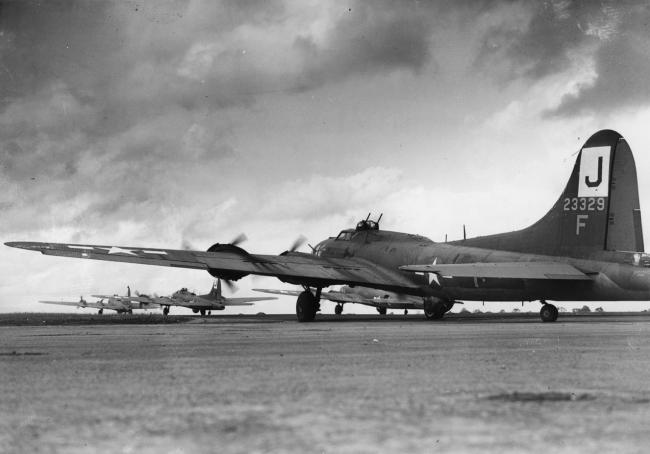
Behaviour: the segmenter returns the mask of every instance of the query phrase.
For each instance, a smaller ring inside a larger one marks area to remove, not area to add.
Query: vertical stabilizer
[[[560,198],[544,217],[528,228],[518,231],[470,239],[461,243],[468,246],[549,255],[563,255],[575,257],[587,257],[598,251],[611,250],[640,252],[644,249],[635,163],[629,146],[620,134],[611,130],[601,130],[590,137],[585,143],[577,157],[571,176]]]
[[[211,291],[209,295],[215,299],[220,299],[222,296],[221,282],[218,278],[214,283]]]

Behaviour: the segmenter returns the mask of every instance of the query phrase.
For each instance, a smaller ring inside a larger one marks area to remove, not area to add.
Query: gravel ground
[[[512,317],[454,318],[433,324],[418,317],[324,317],[312,324],[297,324],[292,317],[215,317],[174,324],[111,324],[20,326],[0,326],[0,452],[171,452],[327,452],[646,452],[650,442],[650,317],[566,317],[551,325],[538,322],[537,315]]]

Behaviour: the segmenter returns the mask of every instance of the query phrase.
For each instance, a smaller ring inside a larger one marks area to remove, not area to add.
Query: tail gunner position
[[[6,245],[37,251],[50,255],[200,269],[222,279],[237,280],[249,274],[274,276],[282,281],[303,286],[305,290],[297,297],[296,312],[299,322],[312,321],[319,309],[321,290],[331,285],[362,286],[422,297],[427,318],[440,318],[459,300],[495,301],[541,301],[540,317],[544,321],[556,321],[558,309],[548,301],[650,300],[650,255],[644,253],[636,170],[631,150],[623,137],[613,130],[602,130],[590,137],[581,149],[565,190],[547,214],[533,225],[522,230],[446,243],[437,243],[418,235],[380,230],[378,222],[365,219],[357,225],[319,243],[310,254],[288,251],[278,255],[251,254],[235,244],[216,243],[205,252],[151,248],[55,243],[11,242]]]

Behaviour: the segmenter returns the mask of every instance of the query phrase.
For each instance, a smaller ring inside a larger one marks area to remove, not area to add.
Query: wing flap
[[[520,279],[549,280],[590,280],[591,278],[573,266],[567,263],[555,262],[498,262],[496,263],[439,264],[401,266],[400,269],[413,272],[434,273],[446,278],[463,277]]]

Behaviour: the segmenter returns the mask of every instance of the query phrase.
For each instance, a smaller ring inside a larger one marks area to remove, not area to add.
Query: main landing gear
[[[319,305],[321,288],[316,288],[316,294],[315,296],[307,286],[305,290],[298,296],[296,304],[296,315],[299,322],[309,322],[314,320],[316,314],[320,309],[320,303]]]
[[[377,307],[377,312],[381,315],[386,315],[387,311],[387,308],[385,307]]]
[[[168,315],[170,310],[169,306],[165,306],[163,309],[163,315],[166,316]]]
[[[431,320],[435,320],[442,319],[445,313],[452,309],[455,301],[449,301],[431,297],[424,299],[424,314],[427,319]]]
[[[540,317],[543,322],[555,322],[558,317],[558,311],[557,307],[552,304],[548,303],[544,300],[541,300],[542,306],[540,310]]]
[[[102,315],[103,313],[103,309],[99,309],[98,312],[99,315]]]
[[[335,307],[334,311],[336,315],[341,315],[343,311],[343,305],[341,304],[337,304]]]

